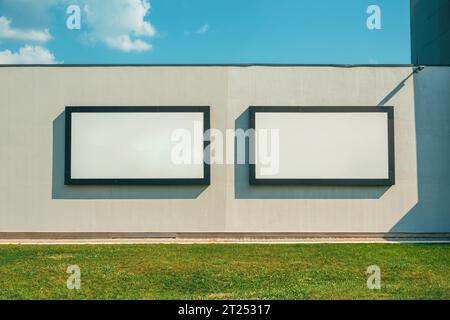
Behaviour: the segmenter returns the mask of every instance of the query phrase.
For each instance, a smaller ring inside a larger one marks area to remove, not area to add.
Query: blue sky
[[[0,0],[0,63],[15,63],[118,64],[122,63],[139,64],[165,63],[169,64],[240,63],[362,64],[373,63],[385,64],[410,63],[409,0],[182,0]],[[65,24],[69,16],[66,12],[68,6],[76,4],[80,9],[81,29],[69,30]],[[369,15],[366,11],[370,5],[377,5],[381,10],[381,29],[369,30],[366,24]]]

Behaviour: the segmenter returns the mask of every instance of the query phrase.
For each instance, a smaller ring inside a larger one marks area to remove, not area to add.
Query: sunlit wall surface
[[[410,63],[410,13],[409,0],[244,0],[112,0],[108,1],[88,0],[0,0],[0,64],[33,64],[50,63],[83,64],[221,64],[244,63],[307,64],[399,64]]]

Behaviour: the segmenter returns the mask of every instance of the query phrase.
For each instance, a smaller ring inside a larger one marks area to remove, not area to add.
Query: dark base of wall
[[[0,232],[0,240],[107,240],[122,239],[126,240],[139,239],[178,241],[197,241],[202,242],[209,241],[221,241],[225,242],[242,241],[246,241],[250,242],[255,241],[271,242],[282,241],[292,242],[299,241],[374,241],[380,240],[391,241],[421,241],[425,242],[430,241],[436,242],[441,241],[450,242],[450,233],[306,233],[284,232],[220,232],[182,232],[166,233],[144,232]]]

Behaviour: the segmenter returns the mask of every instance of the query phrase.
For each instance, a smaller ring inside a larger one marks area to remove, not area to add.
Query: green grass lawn
[[[309,245],[247,244],[214,244],[204,245],[152,244],[146,245],[104,245],[0,246],[0,299],[450,299],[450,245],[412,244],[314,244]],[[381,269],[381,290],[368,290],[366,284],[367,279],[366,268],[371,265],[378,265]],[[68,276],[66,270],[69,265],[78,265],[81,269],[81,290],[67,290],[66,283]]]

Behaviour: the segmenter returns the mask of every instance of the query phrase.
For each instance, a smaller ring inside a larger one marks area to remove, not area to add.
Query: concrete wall
[[[411,62],[415,64],[446,65],[450,65],[450,0],[411,0],[411,50]]]
[[[384,68],[380,67],[340,68],[330,67],[2,67],[0,71],[0,232],[190,232],[194,231],[329,232],[450,231],[447,200],[442,200],[437,211],[396,228],[398,224],[419,202],[414,85],[413,78],[408,78],[412,71],[409,67]],[[211,105],[211,126],[223,130],[230,128],[245,128],[248,124],[248,105],[309,106],[370,106],[386,104],[395,106],[396,185],[389,188],[379,187],[251,187],[248,182],[248,167],[244,165],[212,165],[211,184],[207,187],[167,187],[151,186],[131,187],[67,186],[63,185],[64,147],[64,129],[63,112],[66,105],[112,106],[149,105]],[[435,99],[436,108],[448,115],[448,100]],[[448,141],[448,130],[440,126],[434,134]],[[447,159],[437,152],[432,160],[441,162]],[[448,189],[449,179],[438,182]],[[443,125],[439,117],[429,119]],[[438,189],[436,196],[444,196]],[[434,210],[433,205],[423,210]],[[432,199],[422,199],[434,203]]]
[[[405,230],[427,232],[448,232],[450,228],[450,121],[450,67],[427,67],[422,71],[414,76],[415,101],[418,180],[419,202],[390,230],[394,232]]]

